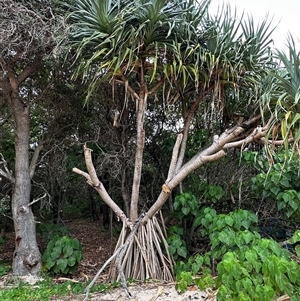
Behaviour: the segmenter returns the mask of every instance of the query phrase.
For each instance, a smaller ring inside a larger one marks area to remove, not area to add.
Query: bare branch
[[[129,92],[135,100],[140,100],[140,98],[136,92],[134,90],[128,83],[127,85],[128,81],[124,78],[126,77],[122,76],[121,79],[115,79],[113,80],[117,83],[119,83],[125,86],[126,84],[126,88],[127,88]]]
[[[260,116],[256,116],[244,122],[242,126],[238,124],[232,128],[223,132],[220,136],[216,135],[215,136],[212,144],[207,148],[198,152],[197,154],[186,163],[178,170],[176,172],[170,181],[165,183],[162,187],[161,193],[156,201],[146,214],[145,218],[143,219],[143,223],[147,223],[148,219],[153,217],[156,214],[166,201],[171,191],[193,171],[200,167],[202,165],[208,162],[217,160],[226,155],[224,150],[226,145],[231,145],[228,143],[235,143],[239,136],[245,132],[247,127],[256,122],[260,119]],[[255,130],[256,135],[250,136],[249,140],[256,138],[261,138],[261,133],[257,134]],[[241,145],[243,142],[237,141]]]
[[[241,147],[249,144],[255,141],[259,141],[261,138],[265,136],[266,132],[267,131],[261,131],[263,130],[259,127],[255,128],[252,133],[244,139],[229,143],[228,143],[224,145],[224,149],[227,149]]]
[[[30,177],[32,180],[36,167],[38,158],[41,151],[43,147],[43,144],[42,143],[40,144],[35,148],[33,156],[31,160],[29,169],[30,173]]]
[[[1,157],[0,165],[3,165],[4,170],[0,168],[0,175],[6,178],[12,183],[16,182],[14,177],[12,171],[9,170],[7,164],[6,160],[5,160],[3,155],[2,154],[1,152],[0,154],[0,159]]]
[[[86,178],[89,185],[90,184],[92,187],[92,182],[91,178],[89,174],[75,167],[75,168],[72,169],[72,171]]]
[[[148,91],[148,95],[150,95],[156,92],[158,88],[162,86],[164,82],[164,79],[161,79],[160,81],[155,84],[155,86],[154,86]]]
[[[224,156],[225,156],[225,152],[222,150],[220,150],[211,155],[203,155],[203,151],[183,165],[178,172],[177,172],[169,183],[163,185],[161,192],[156,201],[148,211],[145,216],[142,222],[147,224],[148,219],[153,217],[159,210],[167,200],[170,193],[179,183],[183,181],[185,177],[191,173],[194,170],[198,168],[202,165],[210,161],[214,161],[219,159]]]
[[[47,196],[47,193],[45,193],[45,194],[38,198],[33,200],[33,201],[28,204],[28,207],[39,201],[43,199]]]
[[[179,149],[182,141],[183,135],[181,134],[180,133],[177,137],[176,143],[175,144],[173,150],[171,161],[167,178],[166,183],[167,183],[173,178],[176,168],[176,166],[178,158]]]
[[[176,167],[176,171],[180,169],[182,166],[184,160],[187,143],[190,126],[191,121],[195,113],[204,97],[211,92],[212,87],[208,87],[207,90],[199,95],[195,101],[192,105],[190,109],[187,113],[185,117],[184,115],[185,120],[183,136],[179,156]]]
[[[266,137],[261,137],[260,140],[262,143],[276,146],[280,146],[284,145],[285,141],[283,140],[268,140],[268,141],[264,138]],[[289,138],[288,141],[288,143],[290,143],[294,142],[294,138]]]
[[[84,145],[84,152],[85,160],[88,172],[89,176],[90,174],[91,182],[92,182],[94,187],[96,188],[100,186],[101,183],[97,176],[97,174],[92,161],[92,157],[91,154],[92,150],[86,147],[86,145]]]

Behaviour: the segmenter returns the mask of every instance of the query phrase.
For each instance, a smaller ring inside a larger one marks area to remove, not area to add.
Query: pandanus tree
[[[274,140],[274,134],[278,135],[278,130],[280,129],[280,135],[284,142],[285,154],[286,159],[289,159],[289,149],[291,149],[293,155],[296,151],[300,156],[300,50],[297,50],[293,37],[290,35],[287,40],[287,47],[286,51],[276,50],[276,56],[280,64],[278,70],[270,70],[270,76],[272,76],[272,80],[270,80],[270,94],[264,95],[263,100],[264,105],[266,105],[270,108],[273,108],[274,115],[272,125],[269,129],[268,136],[272,135]]]
[[[270,108],[266,103],[262,106],[260,100],[263,93],[269,100],[265,87],[270,87],[267,80],[269,75],[268,70],[273,69],[276,64],[270,47],[272,30],[267,19],[255,27],[252,17],[248,17],[239,23],[228,7],[224,7],[222,13],[213,18],[208,15],[208,6],[210,1],[177,0],[173,1],[161,0],[116,1],[110,0],[75,0],[72,5],[68,5],[70,12],[69,19],[73,27],[71,38],[72,45],[76,50],[79,67],[76,76],[83,74],[83,78],[89,82],[88,99],[95,91],[103,78],[108,78],[113,88],[124,86],[124,108],[130,102],[135,104],[135,157],[129,215],[125,213],[110,196],[98,177],[93,164],[91,149],[85,146],[84,150],[87,172],[74,168],[73,171],[87,178],[87,183],[95,189],[123,223],[117,250],[121,254],[110,270],[110,279],[116,279],[118,275],[114,268],[117,263],[122,277],[141,279],[152,278],[168,280],[173,278],[172,263],[166,244],[164,227],[156,218],[162,214],[160,210],[174,189],[192,172],[204,163],[223,157],[229,148],[240,147],[251,142],[261,142],[268,131],[273,114],[266,113],[266,119],[262,118],[265,109]],[[145,128],[145,115],[152,115],[147,104],[155,99],[166,105],[175,104],[182,117],[183,129],[175,142],[165,183],[162,183],[161,191],[149,210],[140,213],[139,200],[144,148],[147,135]],[[223,129],[222,135],[213,135],[211,145],[201,150],[189,160],[185,159],[188,136],[196,114],[200,121],[212,131]],[[135,230],[128,237],[128,229]],[[125,244],[128,248],[122,249]]]

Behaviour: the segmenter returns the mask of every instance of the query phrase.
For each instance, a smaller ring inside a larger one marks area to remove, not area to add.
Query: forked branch
[[[172,190],[192,172],[207,162],[211,161],[215,161],[226,155],[225,150],[229,148],[240,147],[249,143],[257,139],[261,139],[266,133],[265,127],[264,129],[257,128],[251,133],[247,137],[243,137],[247,129],[252,126],[260,119],[260,115],[254,117],[246,122],[242,123],[241,122],[232,128],[223,132],[220,136],[216,135],[213,140],[212,144],[204,150],[200,150],[198,153],[175,172],[170,179],[163,184],[161,192],[156,201],[148,211],[142,223],[147,223],[148,219],[153,217],[165,203]],[[173,158],[171,161],[171,166],[173,163]]]
[[[127,226],[131,226],[132,225],[129,221],[122,209],[115,203],[108,193],[103,184],[98,178],[97,174],[92,161],[92,150],[86,147],[86,144],[84,147],[84,152],[85,160],[88,172],[88,173],[85,172],[77,168],[76,167],[72,169],[73,171],[74,172],[86,178],[88,184],[96,190],[104,202],[111,208],[118,218],[125,222]]]

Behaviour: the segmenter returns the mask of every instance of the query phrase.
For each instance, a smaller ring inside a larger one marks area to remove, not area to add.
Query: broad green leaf
[[[234,220],[231,216],[227,215],[226,214],[225,221],[227,225],[232,226],[234,222]]]
[[[258,249],[258,255],[261,259],[261,260],[263,263],[266,262],[270,255],[269,251],[264,249]]]
[[[275,196],[279,193],[281,189],[279,187],[275,186],[274,186],[270,188],[270,190]]]
[[[50,255],[53,260],[59,258],[61,254],[62,250],[61,251],[61,247],[56,247],[52,249],[51,255]]]
[[[51,258],[48,258],[46,262],[45,263],[46,268],[49,270],[55,265],[55,261],[51,260]]]
[[[293,286],[290,282],[288,278],[284,274],[280,273],[276,274],[274,276],[276,283],[278,286],[281,292],[283,292],[291,296],[293,295],[293,290],[294,292]]]
[[[252,239],[253,239],[253,235],[250,231],[246,230],[242,232],[241,235],[243,237],[245,244],[249,244]]]
[[[259,296],[265,300],[273,300],[271,299],[275,296],[275,292],[274,290],[271,286],[265,285],[263,286],[259,286],[255,288],[257,289],[255,289]]]
[[[223,231],[221,231],[218,235],[218,239],[223,243],[229,246],[230,244],[230,239],[227,232]]]
[[[182,246],[183,247],[178,248],[177,251],[178,255],[182,256],[184,258],[188,257],[187,256],[187,249],[186,248]]]
[[[238,296],[238,300],[241,301],[252,301],[251,297],[246,293],[244,292],[239,292]]]
[[[182,213],[186,216],[190,213],[191,209],[190,207],[182,207],[181,212],[182,210]]]
[[[73,266],[77,263],[75,262],[77,262],[75,257],[69,257],[67,260],[67,265],[72,267]]]
[[[279,211],[287,207],[287,204],[283,201],[277,201],[277,207],[278,211]]]
[[[258,258],[257,255],[256,251],[253,249],[248,249],[245,253],[245,257],[248,261],[252,263],[257,261]]]
[[[71,240],[72,243],[71,244],[73,248],[77,250],[81,250],[81,247],[78,239],[76,238],[75,238]]]
[[[72,246],[66,246],[63,251],[64,255],[64,258],[67,258],[71,256],[73,252],[74,248],[73,250]]]
[[[252,264],[256,272],[256,273],[260,273],[262,266],[262,264],[259,260],[255,262],[252,262]]]
[[[291,199],[293,200],[290,200],[289,205],[294,211],[298,210],[300,206],[299,201],[295,199]]]
[[[248,273],[251,273],[253,269],[253,265],[248,261],[244,261],[243,263],[243,267],[247,270]]]
[[[239,233],[235,236],[235,243],[240,249],[244,244],[245,243],[243,237],[241,236],[241,232]]]
[[[291,282],[295,284],[298,279],[299,275],[299,267],[297,266],[295,267],[289,267],[287,270],[287,274],[289,278],[290,282]]]
[[[202,224],[202,217],[200,216],[198,216],[194,219],[193,224],[193,225],[195,228]]]
[[[254,212],[249,212],[249,216],[248,214],[250,220],[255,223],[258,223],[258,218],[257,214],[253,213]]]
[[[300,257],[300,244],[299,244],[295,246],[295,250],[298,257],[299,259]]]
[[[63,273],[68,264],[68,259],[62,258],[60,258],[57,262],[56,264]]]
[[[249,229],[250,225],[251,225],[252,221],[248,219],[245,219],[241,221],[241,225],[245,228],[243,229]]]
[[[270,240],[270,244],[269,246],[271,250],[272,250],[275,255],[280,256],[282,255],[282,249],[281,247],[276,241]]]
[[[242,279],[242,284],[245,290],[246,291],[251,292],[252,286],[252,281],[247,277]]]

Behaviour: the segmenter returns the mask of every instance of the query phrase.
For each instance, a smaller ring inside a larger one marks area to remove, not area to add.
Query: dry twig
[[[102,267],[97,273],[89,285],[86,287],[85,292],[85,296],[84,301],[88,300],[88,297],[90,290],[99,276],[110,262],[115,258],[117,257],[118,273],[119,271],[120,278],[122,282],[122,285],[126,293],[126,294],[129,298],[132,297],[130,292],[129,291],[126,283],[126,279],[123,270],[122,265],[122,261],[125,254],[128,248],[131,244],[135,235],[135,234],[139,227],[142,219],[145,216],[142,214],[134,226],[131,232],[127,238],[124,244],[118,248],[110,258],[106,261]]]

